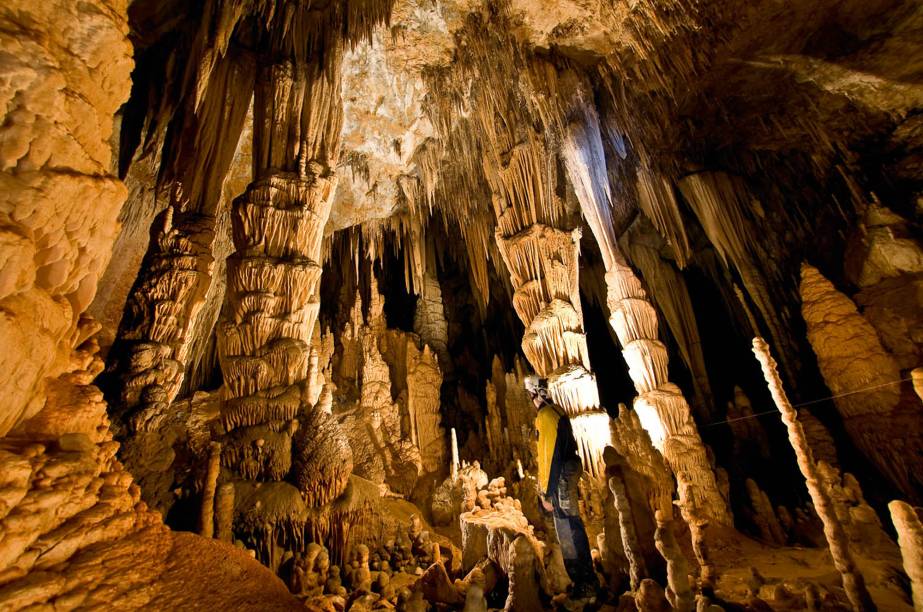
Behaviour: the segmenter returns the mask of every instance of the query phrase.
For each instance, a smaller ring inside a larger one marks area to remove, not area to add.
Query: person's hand
[[[539,498],[542,506],[546,512],[553,512],[554,509],[552,504],[548,498],[544,495],[540,495]]]

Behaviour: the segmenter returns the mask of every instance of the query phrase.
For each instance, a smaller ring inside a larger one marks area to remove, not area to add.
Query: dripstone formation
[[[464,610],[619,610],[923,610],[923,10],[912,0],[695,1],[691,0],[166,0],[7,1],[0,9],[0,531],[0,609]]]

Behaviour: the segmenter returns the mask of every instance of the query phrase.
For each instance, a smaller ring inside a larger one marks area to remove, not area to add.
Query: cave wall
[[[232,607],[252,605],[255,586],[261,590],[262,608],[286,608],[292,602],[283,586],[244,554],[187,534],[172,534],[140,499],[140,491],[115,457],[118,446],[112,439],[102,395],[91,382],[102,366],[94,336],[101,326],[85,314],[96,292],[118,231],[117,218],[127,190],[114,174],[110,139],[115,113],[128,96],[132,61],[125,2],[6,4],[0,12],[4,33],[3,93],[9,119],[0,130],[3,154],[3,317],[0,338],[4,346],[3,411],[3,484],[0,605],[7,609],[54,605],[68,608],[106,606],[117,600],[129,608],[151,604],[181,607],[205,597]],[[225,590],[228,570],[240,572],[239,592]],[[192,560],[207,562],[196,572],[199,587],[190,589]]]

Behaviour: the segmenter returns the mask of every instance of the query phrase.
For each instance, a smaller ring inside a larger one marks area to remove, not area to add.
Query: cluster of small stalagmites
[[[629,563],[629,576],[632,593],[622,596],[622,603],[630,609],[635,606],[640,610],[660,610],[669,601],[667,609],[691,610],[695,599],[688,563],[676,540],[676,532],[681,522],[674,515],[672,477],[663,457],[654,447],[637,414],[621,405],[619,417],[611,423],[613,446],[606,449],[605,458],[618,524],[621,538],[611,538],[607,524],[605,542],[620,541]],[[637,510],[648,513],[656,528],[653,535],[653,545],[667,564],[667,586],[666,591],[646,576],[642,542],[636,528],[637,521],[633,517]],[[698,580],[701,586],[713,586],[717,578],[705,536],[707,521],[698,522],[687,510],[681,514],[689,527],[693,552],[699,567]],[[644,489],[648,491],[648,507],[640,509],[632,506],[627,487],[629,477],[640,478]],[[684,505],[689,486],[678,475],[679,507]]]
[[[462,541],[462,569],[470,572],[465,581],[455,581],[459,591],[466,590],[464,583],[478,577],[477,571],[484,575],[507,576],[509,587],[504,608],[508,610],[536,610],[544,608],[540,599],[542,592],[548,600],[553,593],[549,592],[550,585],[559,583],[547,576],[544,559],[547,548],[536,539],[533,528],[522,513],[520,502],[505,495],[506,486],[502,478],[492,480],[478,495],[478,507],[471,511],[463,513],[459,518]]]
[[[179,223],[175,223],[176,210],[171,206],[164,212],[151,249],[144,263],[144,273],[129,296],[119,337],[124,343],[124,354],[118,357],[116,375],[119,379],[121,408],[132,421],[134,429],[148,429],[157,424],[148,422],[175,398],[180,386],[187,356],[190,329],[196,314],[203,303],[213,263],[211,246],[214,239],[213,226],[207,219],[185,214]]]
[[[807,326],[808,338],[815,353],[826,384],[834,394],[834,402],[843,419],[847,431],[858,447],[905,496],[915,500],[914,476],[921,468],[919,459],[923,443],[920,432],[923,424],[918,402],[902,399],[900,382],[902,374],[897,362],[884,348],[875,330],[861,315],[852,301],[838,290],[814,267],[804,264],[801,271],[802,313]]]
[[[455,521],[461,513],[472,510],[476,507],[478,498],[478,491],[490,484],[487,474],[482,470],[478,461],[474,461],[470,464],[463,463],[458,470],[457,474],[448,476],[434,491],[431,502],[431,508],[434,525],[448,525]]]
[[[885,532],[878,516],[874,509],[868,504],[858,481],[852,474],[842,472],[837,468],[818,460],[817,467],[821,481],[833,506],[837,516],[850,542],[856,545],[858,550],[871,557],[896,556],[897,552],[893,542]]]
[[[460,567],[457,550],[449,560],[445,558],[439,545],[433,541],[419,516],[412,514],[408,525],[398,527],[393,537],[385,538],[377,547],[371,548],[364,544],[355,545],[345,558],[342,568],[331,564],[326,549],[316,544],[309,544],[304,554],[298,554],[293,557],[290,585],[291,591],[304,600],[308,609],[327,609],[331,606],[338,610],[405,609],[410,600],[447,603],[442,593],[454,588],[448,576],[446,565],[448,560],[450,572],[456,573]],[[462,601],[456,593],[450,598],[454,604]],[[433,579],[433,574],[440,574],[443,580]]]
[[[628,365],[629,374],[639,395],[634,401],[634,409],[654,445],[664,456],[685,491],[681,491],[681,500],[687,500],[689,504],[682,504],[688,522],[701,521],[712,521],[718,524],[731,525],[732,521],[726,502],[721,495],[703,443],[691,415],[690,408],[679,388],[668,380],[668,358],[665,346],[658,339],[658,325],[657,316],[639,279],[630,267],[617,263],[606,274],[609,307],[612,314],[610,320],[623,349],[623,355]]]

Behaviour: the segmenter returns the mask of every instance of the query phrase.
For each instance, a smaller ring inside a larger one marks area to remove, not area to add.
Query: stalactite
[[[684,398],[678,388],[668,383],[666,347],[657,339],[657,317],[639,280],[618,250],[610,215],[611,197],[607,175],[598,168],[606,162],[598,158],[602,153],[596,116],[584,113],[582,130],[572,123],[567,132],[569,136],[562,150],[569,176],[584,215],[603,254],[612,325],[623,348],[623,356],[629,367],[629,374],[639,394],[637,409],[655,444],[667,457],[674,471],[685,471],[691,484],[688,499],[692,507],[687,508],[687,520],[713,520],[722,524],[731,524],[730,516],[717,488],[714,476],[705,458],[704,448]],[[593,164],[593,170],[584,169],[587,163]],[[668,436],[670,444],[662,444]],[[678,249],[680,257],[686,250]]]
[[[678,186],[685,200],[694,211],[708,237],[726,266],[733,265],[740,275],[747,292],[757,306],[776,343],[785,348],[782,362],[789,380],[796,380],[794,375],[798,365],[796,358],[798,352],[794,341],[787,331],[789,327],[787,307],[774,300],[769,288],[770,281],[774,281],[783,286],[777,272],[770,269],[771,277],[759,268],[764,257],[757,232],[746,213],[753,197],[742,180],[720,172],[700,172],[685,177],[678,181]]]
[[[694,402],[697,413],[706,421],[711,417],[713,400],[697,322],[684,276],[671,263],[660,256],[664,241],[639,216],[622,237],[619,243],[633,265],[637,266],[653,301],[661,312],[669,329],[677,343],[681,358],[693,376]]]
[[[789,440],[795,452],[799,467],[806,481],[807,487],[817,513],[824,525],[824,531],[835,566],[842,576],[843,586],[852,605],[857,611],[872,610],[876,608],[866,588],[864,579],[853,559],[849,549],[847,537],[823,488],[811,450],[798,419],[797,413],[788,400],[777,372],[775,362],[769,352],[769,347],[762,338],[756,337],[753,341],[753,350],[760,364],[774,401],[788,430]]]
[[[636,187],[639,207],[664,239],[671,246],[679,267],[684,268],[692,254],[684,224],[671,181],[666,177],[649,168],[643,166],[638,169],[636,180]]]
[[[808,338],[818,359],[818,364],[828,386],[835,396],[834,401],[849,435],[860,449],[896,487],[911,499],[915,499],[920,463],[912,459],[923,454],[923,421],[917,406],[902,400],[898,381],[902,378],[899,366],[883,347],[874,329],[858,312],[851,300],[842,294],[813,267],[803,264],[801,275],[802,312],[807,324]]]
[[[599,408],[598,388],[590,368],[579,295],[578,267],[580,230],[568,232],[535,223],[511,235],[502,234],[503,222],[497,231],[497,242],[515,288],[513,302],[515,310],[527,328],[522,343],[523,352],[538,374],[548,378],[549,390],[553,399],[572,420],[585,467],[595,476],[601,474],[601,459],[605,441],[597,437],[583,436],[593,430],[585,425],[588,420],[597,421],[606,415]]]

